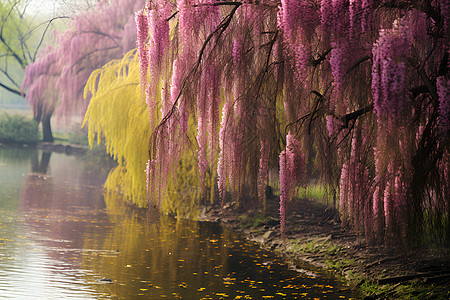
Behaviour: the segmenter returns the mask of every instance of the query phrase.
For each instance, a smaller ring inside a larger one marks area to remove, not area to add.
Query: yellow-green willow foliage
[[[118,162],[118,166],[111,171],[105,184],[108,192],[120,192],[126,200],[130,201],[140,207],[146,206],[146,175],[145,171],[147,159],[146,151],[148,142],[141,137],[151,135],[149,119],[146,104],[140,100],[139,73],[139,65],[135,50],[127,53],[122,60],[114,60],[92,73],[85,87],[85,97],[88,92],[92,93],[92,98],[86,114],[84,122],[88,127],[89,144],[92,146],[96,137],[99,144],[103,138],[108,153]]]
[[[149,119],[149,114],[146,103],[141,100],[139,81],[139,64],[135,49],[127,53],[122,60],[114,60],[92,73],[85,88],[85,95],[92,92],[92,98],[85,117],[84,124],[88,126],[89,144],[92,146],[96,138],[98,143],[104,140],[107,152],[118,162],[118,166],[111,171],[105,184],[107,191],[107,198],[113,194],[120,193],[125,200],[141,207],[147,207],[146,172],[148,138],[154,130]],[[160,202],[160,208],[163,213],[174,213],[181,216],[196,217],[198,200],[198,169],[194,154],[188,149],[182,150],[175,175],[168,176],[166,189]],[[162,100],[158,97],[156,107],[159,114]]]

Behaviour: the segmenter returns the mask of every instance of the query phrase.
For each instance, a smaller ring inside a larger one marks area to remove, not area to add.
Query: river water
[[[349,299],[353,294],[348,288],[328,277],[290,270],[287,265],[271,253],[263,251],[255,244],[216,224],[173,219],[168,217],[161,217],[158,221],[149,220],[144,211],[131,208],[108,196],[106,201],[101,187],[108,173],[87,157],[79,157],[56,153],[47,153],[34,149],[0,147],[0,299],[248,299]]]

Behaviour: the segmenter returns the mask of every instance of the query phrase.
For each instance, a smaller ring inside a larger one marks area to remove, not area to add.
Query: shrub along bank
[[[16,114],[12,115],[7,113],[2,113],[0,116],[0,142],[7,143],[22,143],[33,144],[38,141],[38,123],[33,120],[21,115]]]

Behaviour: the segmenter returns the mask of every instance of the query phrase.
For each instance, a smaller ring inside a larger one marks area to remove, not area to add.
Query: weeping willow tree
[[[150,126],[147,104],[140,99],[139,75],[140,71],[136,50],[131,50],[120,60],[113,60],[91,74],[84,91],[85,95],[90,92],[92,96],[91,101],[86,113],[83,126],[87,125],[88,131],[89,145],[104,142],[107,151],[119,164],[110,173],[105,184],[105,188],[109,194],[106,199],[113,197],[117,198],[117,194],[123,195],[123,200],[144,208],[156,204],[147,202],[146,171],[148,140],[142,137],[150,136],[155,128]],[[196,171],[196,164],[192,157],[187,150],[180,155],[180,161],[174,174],[166,179],[168,189],[160,203],[163,212],[195,217],[196,206],[197,176],[192,176]]]
[[[281,230],[286,228],[285,218],[289,202],[298,195],[297,188],[306,183],[306,169],[315,170],[322,183],[334,191],[343,223],[354,228],[373,241],[409,244],[437,241],[446,243],[450,242],[449,161],[449,96],[448,1],[423,1],[423,5],[391,1],[270,0],[252,1],[176,0],[149,1],[136,15],[138,53],[123,60],[127,67],[112,64],[92,76],[88,88],[96,95],[116,93],[117,85],[124,85],[127,74],[133,74],[133,93],[119,98],[127,103],[116,104],[117,98],[90,106],[87,117],[92,130],[105,137],[109,150],[124,168],[111,176],[129,199],[144,206],[147,197],[149,206],[168,211],[198,203],[192,199],[219,199],[222,203],[229,200],[244,208],[263,207],[269,168],[279,173]],[[179,186],[192,184],[196,196],[184,198],[187,202],[174,202],[171,193]],[[145,178],[141,172],[147,163],[147,195],[143,184],[133,181]],[[131,185],[142,186],[135,200]],[[134,159],[141,161],[133,168]],[[134,102],[140,109],[131,108]],[[149,141],[148,153],[144,151]]]
[[[305,163],[318,173],[322,183],[335,189],[342,222],[365,234],[369,240],[409,244],[425,240],[450,241],[449,162],[449,135],[448,0],[414,2],[326,0],[196,1],[175,0],[150,1],[136,15],[139,58],[141,69],[141,97],[146,99],[153,133],[150,139],[148,168],[150,197],[159,199],[166,186],[165,178],[172,173],[179,159],[178,150],[186,136],[196,150],[201,197],[207,197],[208,188],[216,184],[221,200],[227,192],[237,204],[248,207],[261,206],[269,168],[278,166],[280,182],[280,220],[284,230],[288,202],[297,195],[296,188],[305,182]],[[195,118],[196,136],[190,137],[187,120]]]
[[[85,88],[85,95],[89,90],[92,94],[91,102],[86,113],[84,124],[88,124],[88,136],[90,145],[93,145],[96,137],[99,144],[103,137],[107,152],[112,155],[118,163],[117,167],[111,171],[105,184],[109,191],[116,190],[124,195],[126,199],[132,200],[141,207],[146,205],[145,181],[145,152],[146,142],[141,139],[142,135],[151,134],[146,108],[139,99],[139,85],[137,79],[139,75],[139,68],[135,56],[135,51],[129,51],[122,60],[114,60],[92,73]]]

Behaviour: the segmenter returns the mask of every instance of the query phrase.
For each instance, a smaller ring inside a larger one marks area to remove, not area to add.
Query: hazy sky
[[[51,16],[56,15],[60,6],[57,0],[27,0],[26,3],[28,3],[27,12],[30,15],[49,15]]]

